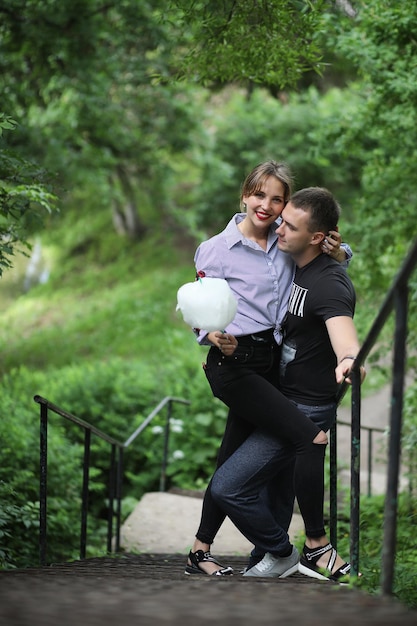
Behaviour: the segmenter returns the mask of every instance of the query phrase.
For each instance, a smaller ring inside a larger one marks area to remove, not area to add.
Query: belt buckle
[[[259,337],[255,335],[251,334],[250,336],[252,340],[254,340],[256,342],[267,343],[267,339],[265,338]]]

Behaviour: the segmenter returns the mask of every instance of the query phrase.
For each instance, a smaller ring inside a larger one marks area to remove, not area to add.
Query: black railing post
[[[120,552],[120,538],[121,516],[122,487],[123,477],[123,455],[124,451],[123,447],[119,447],[118,461],[117,463],[116,496],[117,500],[116,517],[115,547],[115,553]]]
[[[39,523],[40,523],[39,532],[40,564],[42,565],[46,565],[47,544],[47,438],[48,416],[48,410],[47,405],[42,403],[40,406],[40,500]]]
[[[88,504],[89,496],[88,492],[89,488],[89,478],[90,456],[90,449],[91,433],[90,429],[85,429],[84,446],[83,473],[82,503],[81,520],[80,556],[81,559],[84,559],[86,555],[86,546],[87,526]]]
[[[405,373],[405,363],[407,328],[408,296],[408,287],[404,285],[399,285],[394,294],[396,316],[393,363],[393,380],[391,402],[390,431],[387,480],[387,489],[385,502],[384,525],[384,536],[382,553],[381,588],[383,594],[392,594],[393,584],[396,540],[399,468],[400,460],[403,396]]]
[[[164,443],[163,456],[161,466],[160,482],[159,491],[164,492],[166,488],[166,471],[168,460],[169,444],[170,430],[170,426],[172,411],[172,402],[170,399],[167,406],[167,415],[165,424],[164,435]]]
[[[360,521],[360,453],[361,419],[361,377],[359,367],[354,366],[350,375],[352,382],[352,394],[351,398],[352,406],[351,449],[351,486],[350,501],[351,505],[350,536],[350,557],[352,569],[352,575],[357,577],[359,570],[359,543],[360,539],[359,535]]]
[[[329,496],[330,504],[329,508],[330,520],[329,522],[330,542],[337,551],[337,516],[338,512],[337,493],[337,425],[336,421],[330,430],[330,452],[329,456],[330,464],[330,473]]]
[[[115,446],[113,443],[111,446],[110,464],[109,475],[109,494],[108,515],[107,538],[107,552],[111,554],[112,548],[113,525],[114,511],[114,503],[116,484],[116,469],[117,471],[115,460]]]

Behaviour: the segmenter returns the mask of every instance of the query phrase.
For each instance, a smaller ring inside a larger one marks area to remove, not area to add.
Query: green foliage
[[[39,508],[36,503],[19,503],[19,498],[17,492],[8,484],[0,479],[0,569],[11,569],[20,565],[24,566],[32,563],[38,547],[37,543],[39,530]]]
[[[366,261],[367,272],[377,289],[386,289],[408,248],[409,244],[417,235],[415,216],[416,190],[414,171],[417,137],[414,123],[417,93],[417,29],[417,8],[415,3],[393,3],[386,0],[374,0],[358,3],[358,18],[335,23],[338,34],[334,43],[340,55],[346,56],[357,68],[360,79],[354,87],[358,97],[356,110],[354,116],[340,115],[343,129],[338,146],[345,156],[354,154],[363,167],[361,179],[362,196],[357,199],[356,216],[352,235],[357,241],[358,252],[365,254],[372,250]]]
[[[135,348],[140,354],[149,354],[151,361],[162,363],[168,345],[172,357],[182,352],[181,342],[187,330],[175,310],[177,289],[181,284],[195,278],[191,252],[188,258],[188,265],[181,264],[179,260],[184,253],[177,252],[165,242],[161,245],[159,238],[151,238],[139,249],[132,243],[128,244],[113,233],[102,241],[100,232],[93,233],[89,226],[84,229],[78,228],[74,235],[84,237],[76,250],[72,248],[74,239],[64,233],[61,243],[68,241],[70,258],[62,257],[57,250],[51,254],[53,269],[50,281],[31,290],[26,296],[16,300],[4,315],[4,323],[0,329],[0,340],[3,345],[2,372],[9,371],[23,362],[29,367],[60,367],[69,363],[109,358],[112,353],[129,358]]]
[[[195,78],[203,83],[247,82],[282,87],[296,85],[302,73],[312,69],[319,71],[320,67],[321,51],[314,33],[321,27],[322,15],[327,3],[320,1],[313,3],[308,1],[280,0],[269,1],[259,0],[249,3],[244,0],[224,2],[189,2],[181,0],[170,2],[171,8],[178,9],[177,24],[187,33],[188,44],[180,60],[178,76]],[[172,18],[168,11],[167,19]]]
[[[57,199],[45,182],[46,174],[41,169],[0,144],[0,278],[4,270],[12,267],[12,259],[17,249],[21,252],[30,248],[28,241],[29,236],[38,228],[43,225],[44,215],[52,212]],[[14,130],[17,124],[11,117],[0,112],[0,139],[3,139],[3,130]]]
[[[37,562],[39,550],[39,423],[36,417],[37,411],[28,390],[46,377],[44,373],[29,373],[26,369],[14,372],[2,380],[3,406],[7,418],[0,421],[0,439],[2,443],[2,461],[0,469],[1,503],[0,511],[2,536],[1,546],[3,565],[23,567]],[[79,535],[77,526],[74,522],[76,513],[79,517],[79,497],[74,497],[78,491],[79,477],[80,447],[71,445],[66,439],[61,428],[51,426],[49,437],[49,460],[48,487],[51,497],[49,504],[50,522],[56,529],[55,541],[51,535],[50,550],[51,558],[63,558],[65,545],[67,550],[78,540]]]
[[[415,495],[417,488],[417,462],[415,452],[417,444],[417,383],[414,381],[406,390],[404,401],[402,443],[402,456],[404,465],[409,468],[409,473],[408,478],[410,485],[410,489]]]
[[[370,593],[379,593],[381,581],[381,565],[384,525],[384,496],[374,496],[370,498],[361,497],[360,542],[360,548],[359,565],[362,576],[358,580],[358,587]],[[415,540],[413,531],[417,514],[417,501],[406,494],[400,494],[398,501],[396,552],[393,593],[400,600],[411,607],[417,608],[417,593],[412,574],[417,564],[415,549]],[[348,521],[338,523],[338,553],[348,555],[350,547],[349,542],[350,529]],[[349,520],[349,512],[345,510],[345,519]]]
[[[146,203],[166,205],[172,156],[187,148],[196,117],[190,115],[194,108],[194,89],[183,85],[156,83],[154,73],[170,76],[171,51],[178,43],[172,24],[161,25],[157,11],[165,4],[155,0],[151,3],[142,3],[135,0],[106,4],[98,0],[83,2],[44,0],[34,3],[28,0],[11,0],[7,8],[0,6],[0,87],[4,109],[12,112],[19,125],[12,141],[23,157],[34,158],[55,174],[55,184],[60,194],[79,185],[91,184],[107,210],[113,214],[119,230],[134,239],[140,239],[147,227]]]
[[[3,130],[14,130],[16,126],[16,122],[12,118],[8,116],[3,113],[0,113],[0,138],[3,134]]]

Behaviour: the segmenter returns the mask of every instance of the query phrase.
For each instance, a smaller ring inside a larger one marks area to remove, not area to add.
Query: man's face
[[[296,257],[301,255],[308,250],[312,243],[314,234],[308,230],[309,217],[309,213],[301,209],[295,208],[290,201],[281,213],[282,222],[276,230],[278,236],[278,240],[277,244],[279,249]]]

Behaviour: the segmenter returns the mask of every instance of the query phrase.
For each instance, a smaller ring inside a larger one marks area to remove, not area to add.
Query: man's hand
[[[354,363],[354,358],[346,357],[340,361],[335,370],[336,378],[337,382],[341,383],[345,381],[349,384],[353,383],[352,382],[349,375]],[[360,366],[360,371],[361,382],[362,384],[366,376],[366,370],[364,366]]]
[[[321,246],[322,252],[327,254],[339,262],[342,262],[346,260],[346,257],[344,249],[340,247],[342,240],[340,233],[336,231],[330,231],[326,238],[323,241]]]

